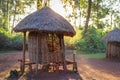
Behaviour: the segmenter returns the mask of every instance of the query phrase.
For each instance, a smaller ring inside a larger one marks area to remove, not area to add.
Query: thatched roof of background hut
[[[70,23],[60,15],[58,14],[48,7],[43,7],[45,8],[40,9],[24,18],[23,20],[19,22],[13,30],[16,32],[32,31],[39,31],[48,32],[52,32],[61,34],[69,36],[73,36],[75,35],[75,31]]]
[[[120,29],[116,28],[110,32],[109,33],[105,35],[103,39],[107,42],[120,42]]]

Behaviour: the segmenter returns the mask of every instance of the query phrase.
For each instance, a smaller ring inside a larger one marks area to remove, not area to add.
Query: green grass
[[[102,59],[106,57],[107,56],[103,53],[97,53],[93,54],[82,54],[87,58],[91,58]]]
[[[0,50],[0,54],[4,54],[15,51],[16,50]]]
[[[88,53],[82,52],[78,52],[79,56],[81,56],[81,55],[85,57],[86,58],[91,58],[102,59],[106,57],[106,54],[104,53]]]
[[[0,54],[3,54],[8,52],[10,51],[6,51],[2,50],[1,49]]]

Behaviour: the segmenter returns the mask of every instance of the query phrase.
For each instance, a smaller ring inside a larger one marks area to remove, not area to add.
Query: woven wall
[[[107,51],[107,57],[110,58],[119,58],[120,60],[120,43],[118,42],[108,42]]]
[[[35,62],[36,60],[36,55],[38,50],[38,60],[40,64],[47,64],[51,62],[57,62],[62,61],[62,54],[60,48],[61,50],[60,46],[60,42],[59,42],[60,40],[58,36],[59,35],[54,34],[40,33],[35,32],[31,32],[29,33],[28,42],[28,47],[29,57],[31,62]]]

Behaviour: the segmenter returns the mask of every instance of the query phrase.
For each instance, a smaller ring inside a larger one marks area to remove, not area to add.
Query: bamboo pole
[[[39,49],[38,48],[39,44],[38,46],[39,41],[38,36],[39,38],[39,34],[37,32],[37,43],[36,47],[37,45],[36,52],[36,75],[38,72],[38,51]]]
[[[26,44],[26,32],[23,32],[24,36],[23,37],[23,56],[22,69],[22,73],[24,73],[25,67],[25,56]]]

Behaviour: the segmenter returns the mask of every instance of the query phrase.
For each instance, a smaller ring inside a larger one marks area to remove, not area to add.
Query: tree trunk
[[[98,0],[97,1],[97,28],[99,25],[99,19],[98,14],[99,8],[99,4]]]
[[[7,27],[6,25],[8,31],[10,29],[9,22],[9,0],[7,0],[7,16],[6,14],[7,18],[6,21],[7,19]]]
[[[15,12],[14,14],[13,18],[12,29],[13,29],[15,23],[16,13]],[[15,11],[16,12],[16,7],[18,6],[15,6]]]
[[[50,0],[37,0],[37,9],[41,9],[41,8],[46,6],[50,7]]]
[[[43,7],[42,2],[42,0],[37,0],[37,9],[41,9]]]
[[[81,24],[81,9],[80,11],[81,7],[82,6],[79,7],[80,13],[79,11],[80,16],[79,14],[80,20],[79,28],[80,28]]]
[[[113,13],[111,13],[110,17],[111,15],[111,27],[113,24],[112,20],[113,21],[112,15],[113,17]]]
[[[88,8],[86,20],[85,26],[84,35],[86,33],[88,29],[88,25],[90,16],[92,3],[92,0],[88,0]]]

